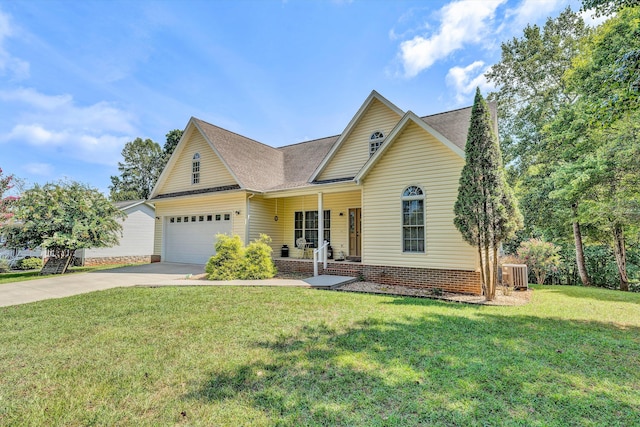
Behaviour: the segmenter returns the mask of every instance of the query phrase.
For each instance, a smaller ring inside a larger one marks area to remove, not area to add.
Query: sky
[[[581,4],[576,0],[457,0],[453,1],[301,0],[273,1],[110,1],[0,0],[0,169],[25,181],[26,187],[64,179],[80,181],[107,193],[111,175],[117,175],[123,145],[137,137],[150,138],[162,146],[170,129],[183,129],[192,116],[275,147],[340,134],[373,89],[403,110],[427,115],[471,105],[476,86],[485,94],[493,90],[482,74],[500,59],[500,43],[521,36],[526,24],[543,25],[548,17],[555,17],[568,5],[577,11]]]

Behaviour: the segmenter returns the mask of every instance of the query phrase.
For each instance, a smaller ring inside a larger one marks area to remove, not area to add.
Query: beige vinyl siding
[[[233,177],[217,155],[206,141],[200,132],[194,129],[188,138],[185,145],[178,154],[178,157],[173,165],[171,170],[159,192],[161,194],[183,191],[237,184],[236,180]],[[192,184],[192,160],[195,153],[200,153],[200,180],[199,184]]]
[[[354,177],[369,158],[369,140],[372,133],[376,131],[382,131],[385,137],[400,120],[400,116],[377,99],[374,99],[346,139],[342,143],[333,157],[319,176],[317,180],[324,180],[350,177]]]
[[[348,254],[348,208],[354,208],[361,207],[361,195],[360,191],[352,191],[341,193],[331,193],[323,195],[323,210],[331,210],[331,245],[335,253],[341,250]],[[278,225],[281,238],[278,242],[274,239],[274,249],[278,250],[285,243],[290,249],[290,256],[294,257],[299,256],[298,252],[295,248],[294,231],[294,215],[296,211],[309,211],[318,209],[318,194],[278,199],[278,214],[279,218]],[[339,216],[341,211],[344,216]],[[277,256],[276,251],[273,255]]]
[[[276,199],[264,199],[261,195],[256,195],[249,200],[250,206],[250,219],[249,240],[254,240],[259,238],[260,234],[266,234],[270,236],[272,240],[272,247],[274,250],[274,255],[278,255],[282,242],[282,230],[280,216],[276,222],[273,217],[276,216]]]
[[[166,217],[175,216],[197,215],[202,214],[231,213],[232,229],[233,233],[239,235],[244,241],[246,229],[245,214],[246,216],[246,196],[244,191],[227,193],[209,194],[198,196],[187,197],[176,199],[162,200],[162,199],[154,201],[156,209],[156,216],[161,219],[156,221],[154,247],[154,255],[163,255],[163,225],[166,220]],[[234,211],[240,211],[240,215],[236,215]]]
[[[475,249],[464,241],[453,223],[453,209],[457,195],[458,183],[464,160],[414,123],[410,123],[387,150],[365,178],[363,184],[363,263],[369,264],[451,269],[475,270],[477,265]],[[404,253],[402,245],[401,194],[408,185],[419,185],[426,194],[426,253]]]

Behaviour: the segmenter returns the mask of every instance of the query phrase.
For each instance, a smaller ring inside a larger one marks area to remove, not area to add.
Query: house
[[[142,200],[117,202],[115,206],[126,214],[126,218],[120,221],[123,229],[117,246],[105,248],[89,248],[76,251],[76,258],[79,258],[81,265],[98,265],[153,262],[153,258],[155,223],[155,210],[153,204]]]
[[[459,177],[464,164],[464,150],[471,112],[471,107],[424,117],[400,109],[373,90],[340,135],[275,148],[194,118],[190,119],[180,141],[160,177],[150,197],[156,208],[154,256],[168,262],[205,263],[214,252],[215,233],[234,233],[247,242],[264,233],[272,237],[275,263],[280,271],[312,271],[312,263],[299,259],[304,249],[296,245],[301,238],[314,248],[323,240],[329,241],[334,253],[352,260],[330,262],[324,274],[359,275],[378,283],[423,286],[473,294],[481,294],[479,266],[475,248],[465,243],[453,223]],[[290,257],[278,257],[283,244],[290,249]]]

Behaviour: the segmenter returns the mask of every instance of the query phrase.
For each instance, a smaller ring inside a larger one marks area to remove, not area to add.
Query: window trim
[[[313,241],[307,238],[307,232],[316,232],[317,240],[320,240],[317,235],[318,228],[307,228],[307,223],[308,221],[307,214],[312,212],[316,214],[316,223],[319,219],[317,215],[318,210],[311,210],[307,211],[297,210],[294,213],[294,242],[296,242],[298,238],[303,237],[312,244],[310,247],[317,248],[317,245],[313,246]],[[331,233],[331,210],[326,208],[323,212],[324,227],[323,231],[324,231],[323,241],[326,240],[330,243]],[[302,228],[297,228],[298,214],[302,214],[301,222]],[[302,233],[298,236],[298,232]]]
[[[403,254],[426,254],[426,194],[420,185],[413,184],[404,188],[401,194],[400,213],[401,232],[400,235],[402,251]],[[419,201],[422,202],[422,224],[405,224],[405,202]],[[406,247],[405,230],[407,228],[412,229],[422,229],[422,236],[418,236],[418,246],[421,239],[422,241],[422,250],[411,250]],[[420,194],[406,194],[411,190],[418,190]]]
[[[193,156],[192,158],[192,162],[191,185],[195,185],[200,183],[200,178],[201,164],[200,159],[201,159],[200,155],[197,151]]]
[[[371,135],[369,139],[369,155],[370,157],[381,147],[384,142],[385,138],[385,136],[383,132],[379,130],[375,130]]]

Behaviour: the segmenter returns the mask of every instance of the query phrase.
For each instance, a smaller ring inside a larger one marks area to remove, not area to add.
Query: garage
[[[205,264],[215,252],[214,246],[216,234],[220,233],[231,234],[232,230],[231,213],[219,213],[173,216],[166,217],[165,240],[165,261],[172,262],[199,264]]]

